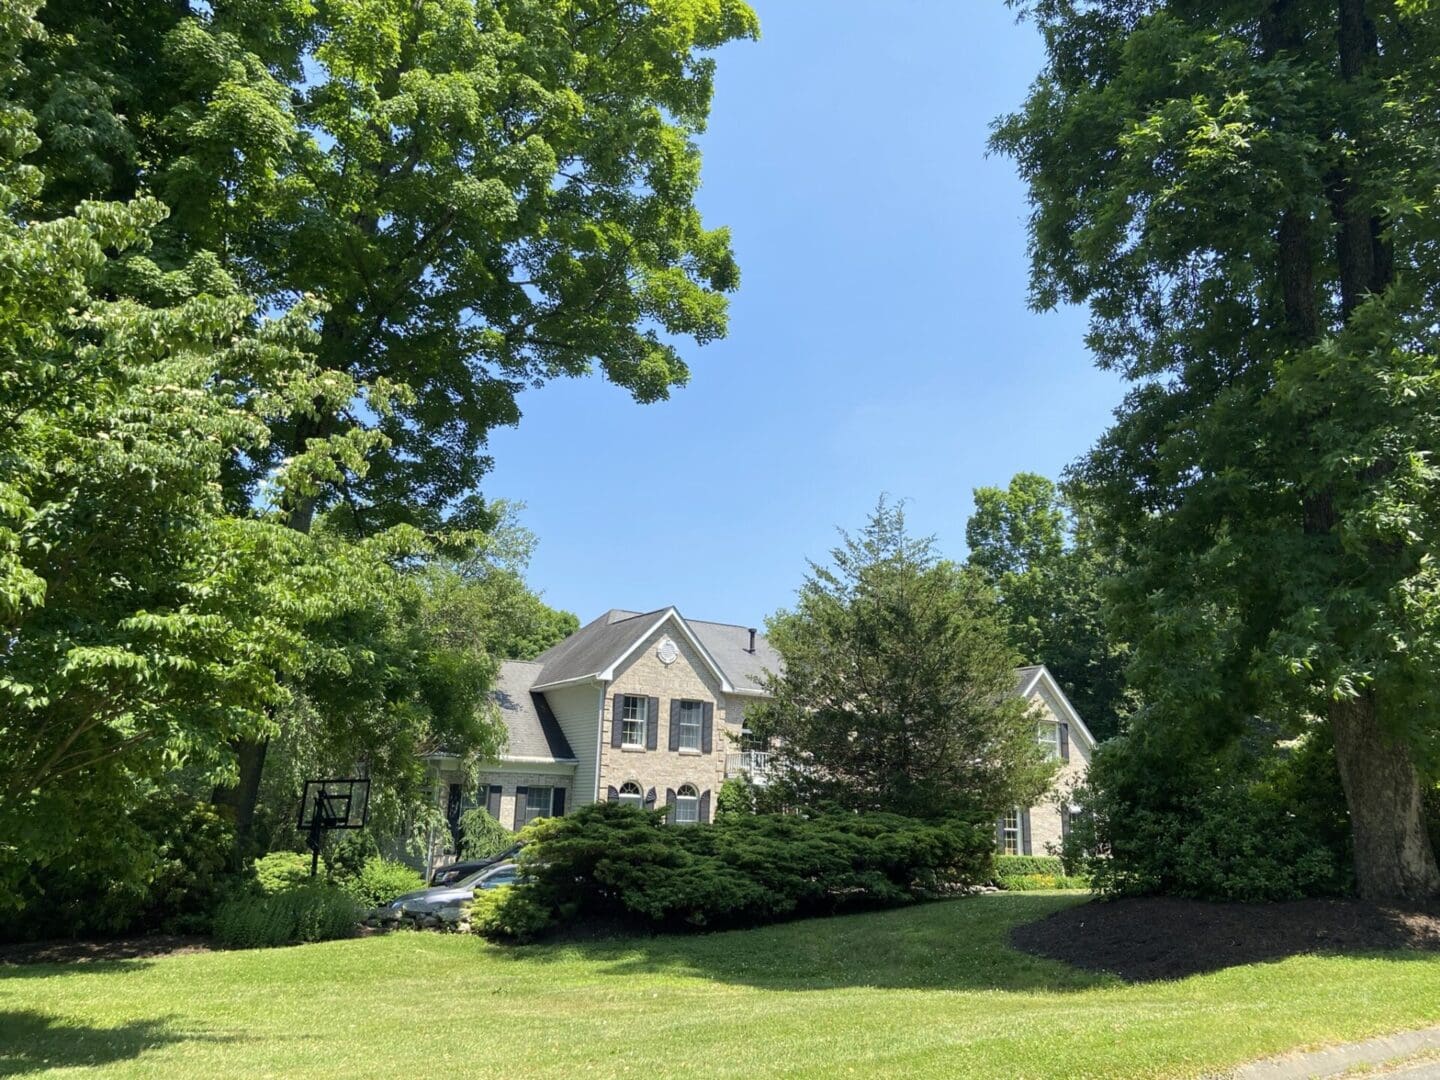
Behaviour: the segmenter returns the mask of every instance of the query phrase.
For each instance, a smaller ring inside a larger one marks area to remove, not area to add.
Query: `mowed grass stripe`
[[[1420,955],[1304,957],[1234,968],[1176,982],[1130,984],[1018,953],[1007,945],[1009,927],[1080,901],[1074,896],[1028,894],[978,897],[894,911],[703,936],[636,938],[506,949],[471,937],[403,934],[280,950],[184,955],[147,962],[0,969],[0,1074],[184,1077],[208,1075],[372,1077],[481,1070],[528,1077],[660,1075],[841,1077],[869,1075],[1063,1077],[1192,1076],[1288,1049],[1416,1027],[1440,1021],[1440,958]]]

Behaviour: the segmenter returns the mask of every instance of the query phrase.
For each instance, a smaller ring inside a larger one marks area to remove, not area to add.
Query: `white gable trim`
[[[605,681],[613,681],[618,670],[668,621],[673,621],[692,648],[701,658],[720,683],[721,690],[726,693],[733,693],[735,688],[713,657],[700,641],[678,610],[672,606],[664,611],[658,620],[639,636],[632,646],[618,657],[605,669],[596,676]]]
[[[1096,744],[1096,740],[1070,702],[1054,677],[1045,666],[1041,665],[1038,670],[1022,692],[1021,696],[1028,699],[1038,691],[1043,692],[1059,707],[1059,711],[1072,730],[1079,733],[1089,748],[1093,750]]]

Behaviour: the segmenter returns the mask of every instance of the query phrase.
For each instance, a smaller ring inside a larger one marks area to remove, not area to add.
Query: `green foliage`
[[[310,881],[311,856],[291,851],[279,851],[266,854],[255,861],[253,869],[259,891],[265,895],[271,895],[302,886]]]
[[[1113,549],[1106,548],[1075,493],[1061,488],[1047,478],[1031,473],[1018,473],[1005,489],[985,487],[974,490],[975,510],[967,524],[968,565],[980,570],[998,592],[1011,643],[1026,663],[1045,663],[1090,729],[1101,741],[1116,733],[1135,704],[1126,686],[1124,670],[1129,651],[1108,634],[1102,613],[1104,584],[1121,569]]]
[[[514,844],[516,836],[492,816],[482,807],[476,807],[464,812],[460,819],[460,859],[482,859],[497,855]]]
[[[149,793],[121,820],[115,820],[102,840],[74,846],[60,860],[48,866],[25,865],[17,876],[14,891],[6,898],[15,910],[0,936],[51,937],[125,933],[159,929],[188,933],[207,926],[218,901],[243,884],[230,868],[234,829],[213,808],[166,787]]]
[[[176,3],[142,12],[59,1],[41,13],[49,34],[31,48],[35,70],[17,95],[43,119],[41,165],[54,174],[42,197],[58,206],[146,187],[173,209],[158,250],[130,276],[163,288],[173,252],[210,251],[266,307],[305,295],[325,296],[330,309],[318,325],[320,366],[366,382],[357,409],[348,401],[295,410],[269,450],[250,457],[246,480],[259,486],[274,465],[289,459],[295,524],[303,529],[317,504],[365,534],[398,522],[483,527],[486,515],[473,491],[490,462],[484,450],[489,430],[519,419],[518,391],[551,378],[599,371],[643,402],[662,398],[689,377],[676,340],[711,341],[726,332],[726,295],[739,281],[727,230],[705,228],[695,202],[701,159],[695,140],[709,112],[715,66],[710,51],[759,32],[755,14],[739,0],[681,0],[602,6],[457,0],[418,3],[384,1],[364,4]],[[342,471],[329,462],[341,448],[349,456]]]
[[[996,885],[1002,890],[1014,892],[1058,890],[1084,890],[1090,887],[1089,878],[1047,874],[1036,875],[996,875]]]
[[[904,904],[943,886],[977,884],[991,875],[994,827],[953,819],[922,822],[884,813],[841,813],[819,816],[739,815],[709,826],[679,827],[664,824],[664,814],[606,802],[533,825],[532,841],[519,858],[531,882],[511,889],[559,920],[623,920],[666,929],[755,925],[776,920],[860,908]]]
[[[1038,0],[1023,4],[1043,34],[1049,59],[1023,110],[998,124],[994,147],[1015,157],[1031,192],[1032,297],[1036,305],[1089,304],[1089,349],[1133,384],[1114,425],[1075,473],[1126,568],[1112,595],[1113,631],[1133,647],[1132,682],[1166,724],[1188,728],[1205,753],[1242,735],[1254,716],[1274,719],[1296,734],[1318,715],[1330,724],[1347,788],[1358,883],[1368,896],[1422,899],[1440,893],[1440,876],[1416,808],[1425,777],[1440,774],[1440,475],[1432,449],[1440,444],[1439,218],[1432,209],[1439,184],[1440,9],[1435,4],[1313,0],[1256,6]]]
[[[1026,876],[1041,875],[1064,876],[1065,870],[1060,857],[1050,856],[997,855],[995,859],[995,873],[999,876]]]
[[[716,820],[755,813],[757,809],[755,786],[747,776],[731,776],[724,781],[717,793],[715,814]]]
[[[477,890],[470,914],[472,932],[491,938],[499,938],[522,942],[541,936],[555,925],[555,910],[531,888],[518,886],[485,890]]]
[[[1250,740],[1204,755],[1178,749],[1173,731],[1138,718],[1134,731],[1097,750],[1086,782],[1072,797],[1087,811],[1074,824],[1066,843],[1065,862],[1087,873],[1096,891],[1104,895],[1165,894],[1223,900],[1268,901],[1344,893],[1351,886],[1348,826],[1333,751],[1321,727],[1306,736],[1297,748],[1279,748]]]
[[[363,908],[369,909],[388,903],[403,894],[425,888],[425,880],[420,873],[403,863],[377,856],[367,860],[357,874],[339,880],[339,887]]]
[[[776,740],[771,786],[793,805],[829,805],[923,816],[1000,813],[1001,807],[1031,804],[1047,786],[1054,769],[1038,749],[1027,705],[1014,694],[1016,660],[993,592],[976,573],[938,560],[931,540],[908,535],[902,510],[882,501],[858,537],[845,534],[828,567],[812,564],[794,609],[769,620],[769,638],[783,660],[783,672],[769,679],[771,697],[746,713],[749,727]]]
[[[238,896],[223,903],[216,912],[213,928],[215,940],[222,945],[235,948],[260,948],[328,940],[354,936],[360,911],[354,899],[345,892],[329,884],[305,884],[273,894],[247,894]]]

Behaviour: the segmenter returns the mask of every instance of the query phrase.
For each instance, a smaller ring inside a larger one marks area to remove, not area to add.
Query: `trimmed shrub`
[[[481,859],[500,854],[515,843],[515,835],[483,808],[475,807],[463,813],[459,821],[460,835],[459,856],[461,860]]]
[[[528,941],[550,929],[554,921],[554,914],[550,906],[537,896],[535,890],[528,885],[477,891],[470,912],[470,924],[472,932],[489,937],[499,937],[522,941]]]
[[[280,851],[266,854],[255,861],[254,866],[255,880],[261,893],[271,895],[304,885],[310,881],[311,856],[291,851]]]
[[[532,882],[508,890],[553,918],[631,922],[662,929],[751,926],[788,918],[898,905],[950,888],[976,885],[992,877],[994,826],[955,819],[926,823],[884,813],[840,813],[815,816],[741,815],[706,826],[678,827],[664,824],[664,813],[606,803],[586,807],[572,815],[538,822],[520,860]]]
[[[269,895],[253,894],[238,896],[222,904],[214,917],[213,932],[217,943],[234,948],[260,948],[349,937],[355,933],[360,913],[355,900],[345,892],[329,884],[307,884]]]
[[[997,875],[995,885],[1005,891],[1071,890],[1085,890],[1090,888],[1088,878],[1049,874],[1029,874],[1027,875]]]
[[[997,876],[1017,876],[1040,875],[1063,876],[1065,871],[1061,858],[1056,856],[1033,856],[997,855],[995,859],[995,872]]]
[[[339,887],[365,908],[372,908],[388,903],[403,894],[425,888],[424,878],[416,871],[403,863],[376,856],[367,860],[355,876],[343,879],[339,883]]]

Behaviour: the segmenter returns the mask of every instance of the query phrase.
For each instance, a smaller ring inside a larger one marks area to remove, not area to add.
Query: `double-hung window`
[[[679,705],[678,715],[679,733],[678,744],[680,749],[698,751],[702,749],[702,732],[704,704],[698,701],[682,701]]]
[[[634,806],[638,808],[644,808],[644,795],[638,783],[634,781],[628,781],[619,788],[618,795],[618,800],[621,804]]]
[[[553,807],[553,787],[528,787],[526,794],[526,800],[524,818],[526,823],[541,818],[551,816]]]
[[[622,699],[621,738],[622,746],[645,746],[648,700],[644,697],[626,694]]]
[[[674,820],[678,824],[695,824],[699,822],[699,796],[695,786],[686,783],[677,790]]]
[[[1021,851],[1021,841],[1020,812],[1018,808],[1013,808],[1006,813],[1002,823],[1002,842],[1003,854],[1010,855],[1018,855]]]
[[[1037,741],[1044,751],[1048,760],[1056,760],[1060,758],[1060,741],[1059,724],[1049,721],[1042,721],[1037,724],[1036,732]]]

